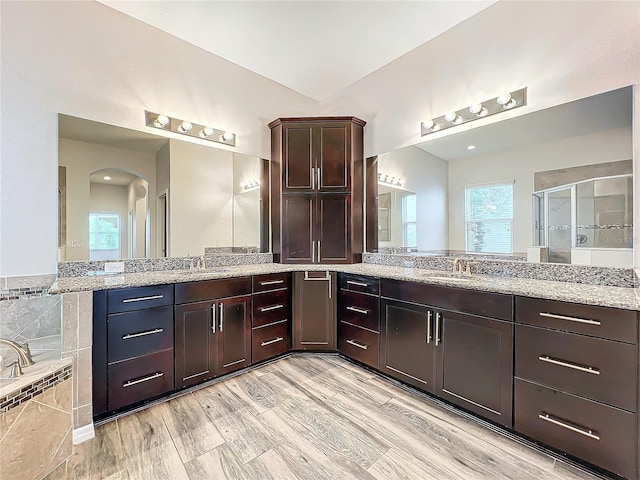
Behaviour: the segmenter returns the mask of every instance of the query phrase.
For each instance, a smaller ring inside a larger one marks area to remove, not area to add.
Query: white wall
[[[161,222],[159,215],[161,214],[158,210],[158,197],[166,193],[167,195],[167,208],[169,212],[170,200],[169,192],[170,188],[170,142],[168,142],[156,153],[156,199],[154,200],[156,207],[156,233],[155,238],[156,250],[157,256],[161,255],[160,248],[163,233],[160,228]],[[167,256],[171,256],[170,244],[168,242],[167,247]],[[170,217],[165,228],[170,229]]]
[[[248,192],[243,190],[242,184],[255,179],[261,180],[261,168],[262,162],[260,158],[243,155],[233,154],[233,235],[233,246],[241,247],[248,246],[260,246],[260,188]]]
[[[118,185],[112,185],[100,183],[91,183],[90,188],[90,212],[109,213],[117,213],[120,217],[120,250],[118,258],[128,258],[128,247],[127,202],[128,198],[126,186]],[[82,220],[88,223],[88,215]],[[73,249],[71,246],[67,249]]]
[[[402,179],[402,188],[416,193],[417,223],[417,244],[419,250],[442,250],[447,248],[448,240],[447,182],[448,170],[447,162],[416,147],[407,147],[394,152],[378,155],[378,172]]]
[[[0,123],[12,126],[0,132],[0,275],[7,276],[56,272],[57,250],[57,112],[144,131],[144,110],[157,111],[236,132],[238,152],[269,158],[270,136],[266,123],[280,116],[303,116],[317,114],[317,102],[258,75],[120,13],[97,2],[29,1],[25,2],[0,2],[1,14],[0,25],[2,49],[0,77],[2,81]],[[29,221],[25,221],[25,212],[29,212]]]
[[[205,247],[224,246],[232,246],[233,161],[231,152],[190,143],[171,140],[170,216],[171,222],[170,236],[171,256],[203,255]]]
[[[505,151],[490,155],[479,155],[467,159],[449,161],[449,250],[465,250],[465,186],[489,183],[507,183],[515,180],[513,193],[514,197],[514,235],[513,246],[514,252],[526,252],[526,248],[532,245],[532,193],[534,189],[533,172],[544,171],[621,160],[627,160],[632,157],[631,128],[623,128]]]
[[[149,180],[149,190],[155,192],[155,156],[149,153],[117,148],[65,139],[60,139],[58,147],[60,165],[67,167],[67,237],[66,260],[88,260],[89,223],[88,218],[90,202],[90,174],[96,171],[107,168],[124,170]],[[39,194],[35,199],[39,199],[38,210],[46,207]],[[43,244],[47,241],[45,232],[41,232],[39,238]],[[73,241],[81,241],[85,244],[81,247],[71,246]],[[37,211],[30,213],[30,218],[37,218]],[[57,201],[53,206],[57,211]],[[150,207],[155,211],[155,204]],[[128,221],[124,217],[123,222]]]
[[[636,1],[544,1],[501,1],[339,92],[321,104],[322,113],[356,115],[367,121],[365,140],[366,157],[420,142],[420,122],[495,96],[502,92],[528,86],[528,106],[432,135],[448,135],[451,130],[455,132],[534,111],[640,82],[640,2]]]

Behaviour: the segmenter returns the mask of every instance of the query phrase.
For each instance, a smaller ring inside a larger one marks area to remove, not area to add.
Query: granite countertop
[[[59,278],[50,289],[51,294],[165,284],[283,272],[302,271],[334,271],[380,277],[491,292],[510,294],[593,305],[613,307],[640,311],[640,289],[634,288],[613,287],[511,277],[483,275],[474,275],[465,280],[453,277],[448,277],[449,273],[445,271],[366,264],[334,265],[301,265],[267,263],[263,264],[217,267],[201,272],[190,272],[186,270],[173,270],[111,275]]]

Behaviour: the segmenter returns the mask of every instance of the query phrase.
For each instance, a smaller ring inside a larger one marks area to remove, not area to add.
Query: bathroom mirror
[[[400,181],[403,189],[416,193],[416,246],[402,245],[396,250],[435,253],[477,253],[506,255],[514,259],[525,260],[534,246],[542,244],[537,222],[547,205],[535,205],[533,193],[548,188],[550,180],[555,188],[586,181],[574,194],[574,198],[590,199],[591,208],[599,204],[602,212],[575,213],[577,227],[562,237],[563,255],[551,255],[551,261],[631,267],[632,263],[632,201],[629,187],[632,170],[632,86],[612,91],[484,126],[426,140],[419,144],[376,156],[377,174]],[[571,224],[571,193],[560,190],[552,195],[555,206],[562,204],[563,220],[551,235],[557,237],[559,229]],[[377,243],[369,242],[368,251],[386,251],[386,242],[378,238]],[[378,183],[378,202],[382,194],[384,209],[386,189]],[[585,255],[586,248],[602,250],[599,254]],[[621,207],[617,213],[610,212],[613,204]],[[614,228],[624,232],[619,235],[612,234]],[[613,184],[607,178],[619,177]],[[571,257],[571,250],[582,249]],[[556,208],[550,215],[560,214]]]
[[[264,196],[269,193],[262,179],[266,171],[266,160],[196,143],[169,138],[60,114],[59,122],[59,248],[61,261],[194,256],[218,252],[255,252],[268,250],[263,224],[268,230],[262,206],[268,204]]]

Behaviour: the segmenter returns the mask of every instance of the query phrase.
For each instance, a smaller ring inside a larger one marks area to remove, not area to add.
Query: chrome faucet
[[[453,261],[453,268],[452,273],[457,274],[455,273],[461,274],[464,272],[464,268],[462,259],[456,257]]]
[[[22,343],[18,343],[4,338],[0,338],[0,345],[6,345],[12,348],[16,351],[18,358],[17,367],[12,368],[12,377],[22,375],[22,367],[27,367],[32,365],[35,363],[32,358],[28,343],[24,342]]]

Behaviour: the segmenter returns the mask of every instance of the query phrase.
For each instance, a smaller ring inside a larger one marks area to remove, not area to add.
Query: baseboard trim
[[[92,423],[73,430],[73,445],[77,445],[86,441],[94,438],[95,436],[94,424]]]

